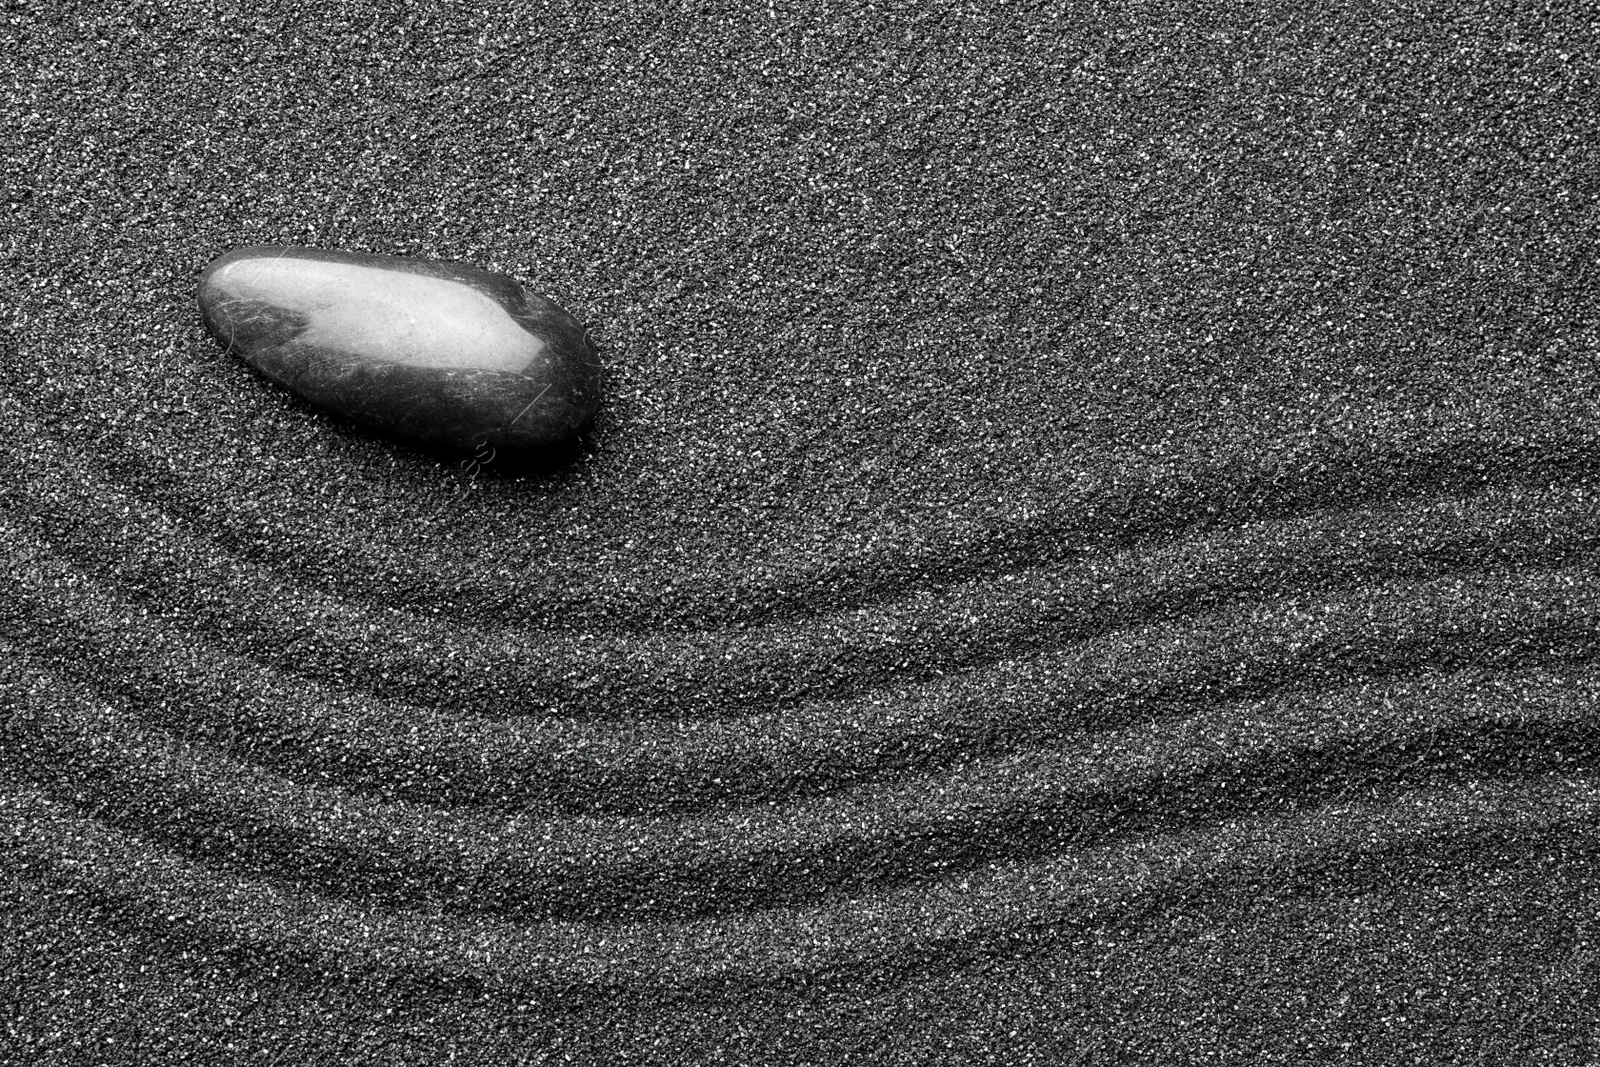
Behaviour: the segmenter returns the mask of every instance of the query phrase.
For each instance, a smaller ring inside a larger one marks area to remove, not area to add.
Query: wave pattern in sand
[[[1472,451],[1333,492],[1221,470],[1193,479],[1193,506],[1153,513],[1138,493],[1104,492],[1080,517],[809,577],[830,596],[808,600],[803,576],[729,577],[743,608],[723,607],[726,590],[656,592],[650,608],[676,624],[649,628],[637,602],[575,604],[520,624],[515,604],[534,594],[512,583],[501,610],[483,610],[498,561],[483,551],[455,577],[419,567],[400,596],[342,589],[287,560],[293,544],[247,545],[193,513],[178,481],[157,492],[114,462],[62,461],[9,470],[2,540],[12,595],[5,606],[4,838],[9,856],[38,878],[144,926],[237,953],[257,966],[369,971],[402,981],[462,983],[519,997],[560,990],[683,989],[730,980],[779,985],[821,975],[885,974],[1054,936],[1109,915],[1133,916],[1242,880],[1280,892],[1324,892],[1383,871],[1394,858],[1581,844],[1600,807],[1596,706],[1600,595],[1591,579],[1600,532],[1586,450],[1570,440],[1486,462]],[[1205,508],[1253,487],[1247,508]]]

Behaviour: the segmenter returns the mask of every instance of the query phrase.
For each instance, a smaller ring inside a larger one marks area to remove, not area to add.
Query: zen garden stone
[[[581,323],[551,301],[528,292],[510,277],[458,264],[286,246],[240,247],[213,261],[200,276],[199,305],[209,332],[267,377],[322,407],[431,449],[474,451],[487,445],[498,453],[533,453],[571,440],[592,416],[600,399],[601,365]]]

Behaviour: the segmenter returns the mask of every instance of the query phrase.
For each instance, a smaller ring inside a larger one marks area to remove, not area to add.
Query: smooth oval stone
[[[430,448],[516,454],[544,449],[570,440],[592,416],[600,399],[601,365],[581,323],[552,302],[525,290],[510,277],[459,264],[287,246],[257,246],[233,250],[208,264],[200,279],[199,304],[206,326],[223,344],[272,380],[323,407]]]

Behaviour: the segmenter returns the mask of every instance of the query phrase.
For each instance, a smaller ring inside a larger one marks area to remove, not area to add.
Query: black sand
[[[0,734],[0,1040],[4,1063],[1589,1063],[1600,1057],[1599,374],[1600,107],[1594,10],[1586,4],[1309,4],[1250,15],[1235,5],[524,5],[442,15],[420,5],[105,9],[11,2],[0,13],[4,95]],[[233,245],[282,242],[462,260],[511,273],[595,327],[611,370],[600,418],[568,466],[535,476],[454,467],[324,417],[254,375],[205,336],[192,300],[199,268]]]

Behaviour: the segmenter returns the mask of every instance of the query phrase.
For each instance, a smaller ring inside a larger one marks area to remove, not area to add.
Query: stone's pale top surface
[[[238,249],[211,263],[202,275],[198,303],[212,334],[269,378],[324,407],[426,446],[467,452],[489,444],[500,454],[536,450],[570,440],[593,414],[599,400],[600,364],[581,324],[551,302],[526,291],[508,277],[460,265],[396,257],[276,246]]]
[[[487,368],[492,362],[500,369],[518,373],[528,370],[545,343],[518,324],[499,303],[475,287],[456,280],[353,263],[275,257],[236,260],[217,270],[211,282],[240,300],[270,303],[306,317],[309,325],[298,339],[301,343],[354,356],[442,368]]]

